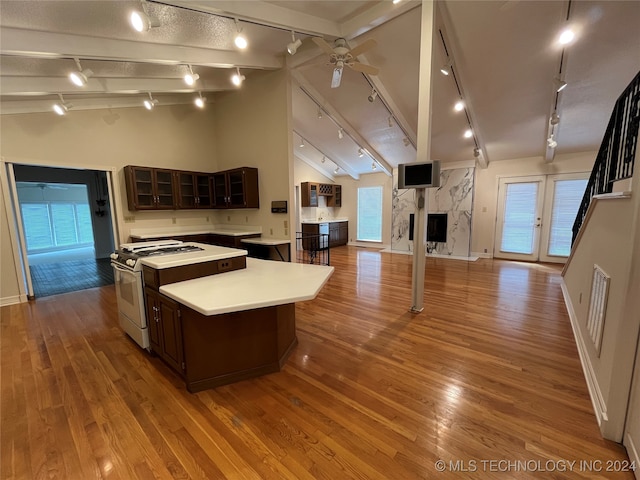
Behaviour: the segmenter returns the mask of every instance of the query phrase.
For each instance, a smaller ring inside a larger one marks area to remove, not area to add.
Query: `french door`
[[[537,261],[539,256],[540,237],[544,195],[545,176],[530,176],[528,177],[517,177],[503,178],[499,179],[498,203],[494,257],[527,261]]]
[[[571,247],[572,228],[588,179],[589,173],[502,178],[499,180],[498,201],[494,257],[526,261],[538,261],[564,263],[569,255]]]

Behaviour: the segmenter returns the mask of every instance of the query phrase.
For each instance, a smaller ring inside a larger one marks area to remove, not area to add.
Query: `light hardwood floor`
[[[605,472],[609,461],[628,459],[622,446],[600,438],[560,289],[559,267],[488,260],[473,262],[427,258],[425,312],[410,314],[411,257],[343,246],[330,254],[335,273],[316,300],[297,305],[298,345],[282,372],[195,394],[188,393],[180,379],[156,357],[152,357],[123,335],[118,325],[113,285],[1,308],[1,477],[21,479],[250,478],[288,479],[551,478],[633,478],[633,474]],[[445,460],[445,472],[436,471],[436,460]]]

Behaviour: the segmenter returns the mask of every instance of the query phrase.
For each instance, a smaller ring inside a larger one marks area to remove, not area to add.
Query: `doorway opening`
[[[23,252],[32,289],[31,295],[37,298],[107,285],[115,283],[109,256],[115,249],[106,172],[22,165],[14,165],[15,187],[18,205],[16,215],[21,221],[24,247]]]

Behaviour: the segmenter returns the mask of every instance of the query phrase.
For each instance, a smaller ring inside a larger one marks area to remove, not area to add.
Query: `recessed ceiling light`
[[[471,138],[473,135],[473,133],[471,129],[467,129],[464,133],[464,137],[467,138]]]
[[[560,35],[558,41],[561,45],[565,45],[570,43],[574,40],[575,36],[575,33],[570,28],[566,28]]]
[[[461,101],[456,102],[456,103],[454,106],[454,110],[459,112],[460,110],[461,112],[464,108],[464,102],[460,100]]]

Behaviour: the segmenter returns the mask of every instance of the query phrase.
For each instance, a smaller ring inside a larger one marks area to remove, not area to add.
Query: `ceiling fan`
[[[336,39],[332,48],[322,37],[312,37],[312,39],[323,51],[329,55],[329,64],[334,66],[331,88],[336,88],[340,86],[344,66],[346,65],[354,70],[371,75],[377,75],[380,70],[376,67],[361,63],[356,60],[357,56],[375,47],[378,43],[373,39],[369,39],[351,49],[348,47],[345,38],[340,38]]]

